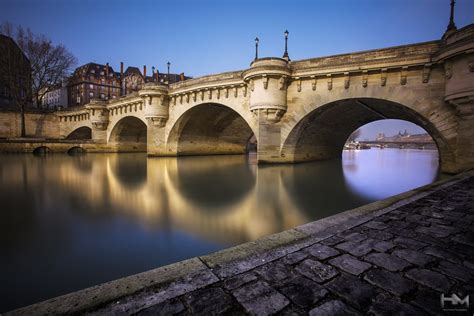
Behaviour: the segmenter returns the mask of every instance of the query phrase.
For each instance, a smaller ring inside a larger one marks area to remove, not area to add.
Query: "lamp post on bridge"
[[[457,30],[457,28],[454,22],[454,12],[455,0],[451,0],[450,5],[450,18],[449,23],[447,27],[447,31],[453,30]]]
[[[288,48],[287,46],[289,33],[287,29],[284,33],[285,39],[285,50],[283,56],[283,58],[289,61],[290,60],[288,52]]]
[[[259,59],[258,58],[258,51],[259,39],[257,36],[255,39],[255,60]]]

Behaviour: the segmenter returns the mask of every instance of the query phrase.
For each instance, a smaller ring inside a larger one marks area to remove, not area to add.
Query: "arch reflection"
[[[178,192],[194,203],[206,210],[210,211],[230,206],[242,199],[252,190],[255,184],[255,176],[250,167],[246,162],[246,157],[242,155],[234,155],[223,157],[217,156],[181,157],[177,159],[177,168],[174,170],[170,170],[170,177]]]

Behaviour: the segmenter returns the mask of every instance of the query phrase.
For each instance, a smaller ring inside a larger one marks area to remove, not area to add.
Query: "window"
[[[117,97],[114,95],[111,97],[114,99]]]
[[[90,92],[89,95],[91,98],[95,95],[94,94],[93,92]]]
[[[77,103],[79,103],[81,102],[81,97],[79,96],[77,96],[77,101],[76,99]]]
[[[95,70],[93,68],[91,71],[92,74],[95,74]]]
[[[91,84],[89,85],[90,89],[93,89],[95,87],[93,86],[95,85]]]
[[[101,93],[100,96],[103,100],[105,98],[105,94]]]
[[[112,86],[115,86],[115,81],[112,81]]]
[[[100,75],[104,75],[104,71],[102,71],[101,70]]]

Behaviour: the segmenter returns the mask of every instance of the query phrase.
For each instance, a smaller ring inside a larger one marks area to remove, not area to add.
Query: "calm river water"
[[[27,155],[0,155],[0,275],[0,313],[5,311],[114,279],[140,272],[249,241],[433,182],[439,177],[437,152],[425,150],[372,149],[344,152],[342,160],[308,163],[292,165],[256,166],[254,156],[222,156],[167,158],[147,158],[145,154],[89,154],[81,156],[53,155],[42,157]]]

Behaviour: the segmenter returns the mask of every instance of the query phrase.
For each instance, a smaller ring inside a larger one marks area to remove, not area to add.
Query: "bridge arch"
[[[431,119],[422,114],[422,109],[431,107],[418,101],[415,105],[410,106],[386,99],[372,98],[348,98],[329,102],[320,106],[313,106],[294,125],[282,143],[281,154],[285,159],[296,162],[326,159],[341,157],[344,144],[352,132],[364,125],[374,121],[385,119],[398,119],[411,122],[421,127],[427,131],[436,143],[438,149],[441,167],[443,171],[450,171],[455,164],[453,151],[451,147],[450,138],[454,132],[451,126],[451,113],[444,113],[442,121]]]
[[[109,146],[114,147],[119,151],[146,151],[147,137],[147,124],[141,119],[137,117],[133,116],[126,116],[117,121],[111,129],[109,140]]]
[[[254,134],[253,123],[248,116],[240,114],[238,109],[219,103],[201,103],[181,113],[171,125],[167,139],[167,146],[171,152],[175,152],[178,155],[201,155],[224,154],[242,154],[246,152],[249,139]]]
[[[90,127],[86,126],[82,126],[77,128],[68,134],[66,138],[68,140],[83,140],[92,139],[92,130]]]

